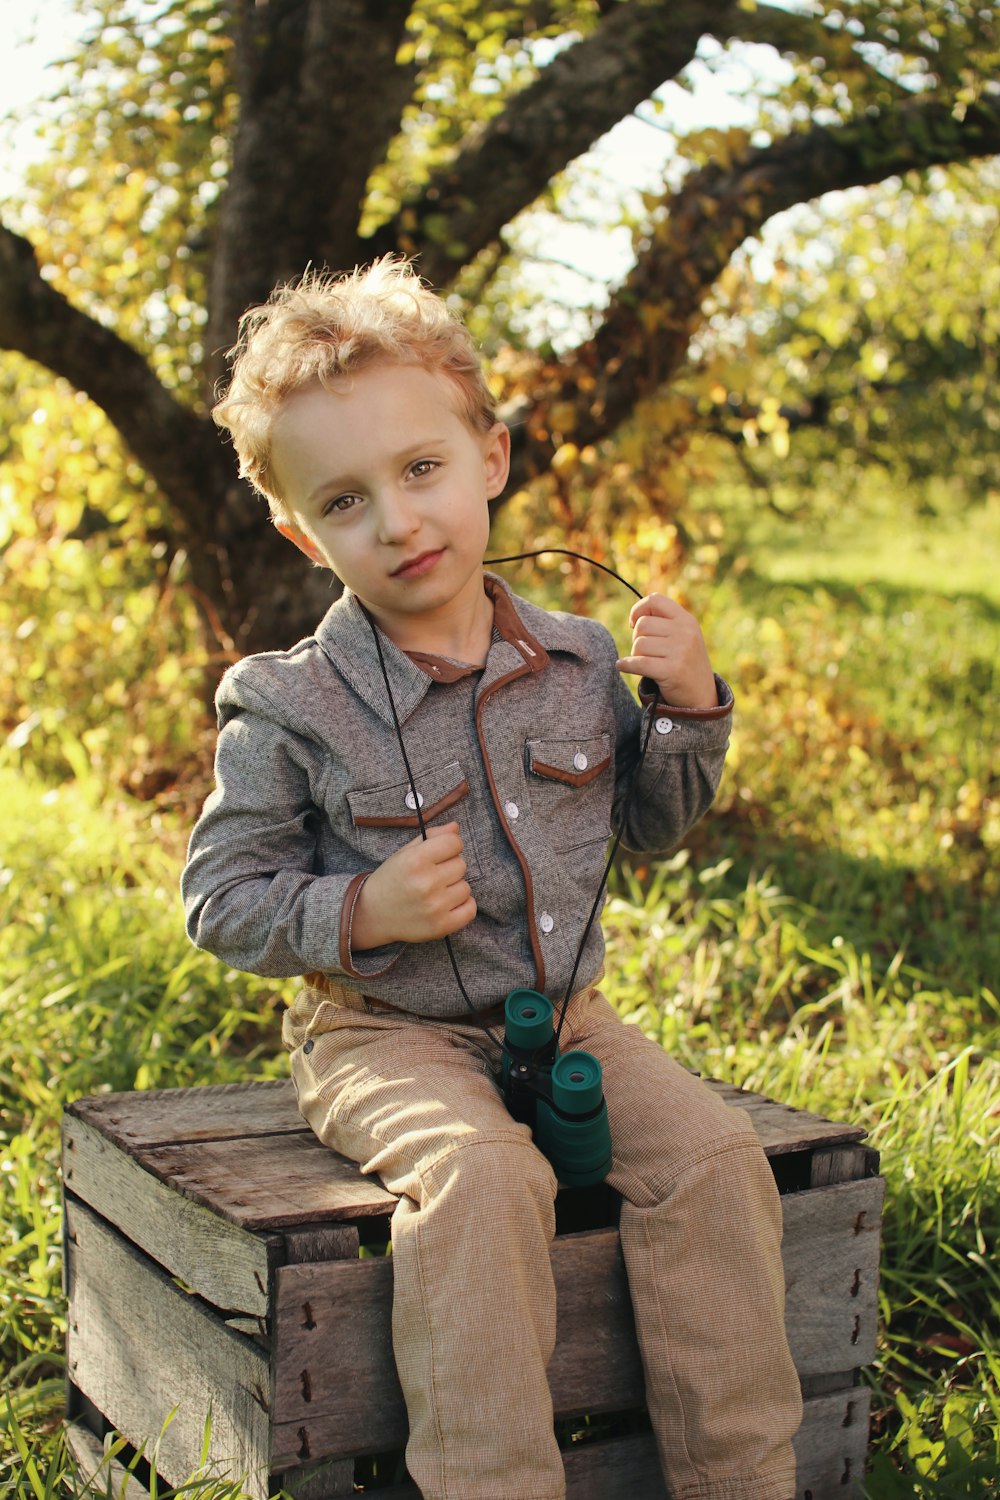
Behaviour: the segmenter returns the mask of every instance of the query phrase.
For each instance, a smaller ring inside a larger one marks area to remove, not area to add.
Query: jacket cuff
[[[388,972],[398,960],[404,946],[399,943],[368,950],[358,955],[353,954],[351,946],[351,933],[355,908],[363,887],[372,872],[362,872],[354,877],[346,889],[342,905],[339,929],[339,967],[345,975],[354,978],[367,978],[378,977]]]
[[[659,695],[658,685],[650,678],[642,677],[637,694],[644,708],[652,708],[654,713],[667,715],[673,720],[698,721],[710,721],[728,718],[733,712],[734,696],[730,687],[718,674],[714,674],[719,705],[705,708],[677,706],[666,703]]]

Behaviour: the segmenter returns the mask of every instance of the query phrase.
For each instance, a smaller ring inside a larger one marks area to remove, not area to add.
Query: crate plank
[[[262,1231],[391,1213],[397,1200],[374,1177],[361,1174],[357,1165],[321,1144],[311,1133],[304,1134],[202,1142],[144,1148],[139,1158],[144,1166],[175,1190],[245,1230]]]
[[[289,1079],[214,1086],[99,1095],[77,1100],[68,1107],[70,1113],[86,1119],[127,1149],[202,1140],[221,1140],[266,1135],[308,1133],[308,1129],[297,1110],[294,1089]],[[705,1079],[706,1084],[726,1102],[749,1112],[767,1154],[772,1155],[863,1139],[863,1129],[835,1122],[717,1080]]]
[[[549,1382],[558,1416],[581,1411],[581,1392],[591,1390],[595,1397],[585,1409],[593,1414],[642,1404],[644,1397],[644,1377],[636,1338],[630,1294],[618,1234],[613,1228],[564,1235],[554,1242],[551,1255],[557,1302],[557,1343],[548,1368]],[[595,1389],[594,1370],[600,1370],[600,1391]]]
[[[831,1149],[819,1149],[813,1152],[810,1161],[810,1186],[815,1187],[830,1185],[837,1182],[851,1181],[878,1175],[879,1155],[874,1149],[862,1144],[836,1146]]]
[[[69,1117],[64,1121],[63,1142],[64,1186],[205,1299],[231,1315],[259,1318],[267,1316],[271,1269],[283,1257],[281,1242],[276,1236],[255,1236],[179,1193],[147,1172],[132,1156],[111,1145],[105,1136],[84,1118]]]
[[[854,1389],[804,1402],[803,1422],[794,1440],[797,1468],[796,1500],[859,1500],[867,1442],[870,1393],[866,1390]],[[668,1500],[652,1434],[646,1433],[584,1444],[568,1449],[564,1455],[567,1484],[565,1500]],[[378,1490],[378,1500],[421,1500],[416,1486],[409,1482]]]
[[[99,1497],[104,1500],[112,1493],[118,1500],[149,1500],[149,1490],[115,1457],[109,1456],[102,1441],[80,1422],[67,1422],[65,1426],[66,1446],[74,1466],[77,1485],[74,1495]]]
[[[791,1350],[800,1374],[809,1375],[840,1371],[870,1362],[874,1358],[877,1327],[877,1300],[884,1179],[872,1178],[784,1196],[782,1200],[785,1236],[783,1250],[786,1284],[786,1324]]]
[[[306,1133],[309,1128],[298,1112],[294,1089],[289,1079],[103,1094],[81,1098],[67,1106],[67,1113],[87,1120],[126,1150],[151,1145],[189,1141],[237,1138],[285,1133]]]
[[[793,1442],[797,1463],[797,1500],[854,1500],[862,1495],[862,1484],[869,1436],[871,1391],[864,1387],[854,1387],[844,1391],[816,1397],[804,1402],[803,1423]]]
[[[247,1477],[249,1493],[267,1496],[267,1477],[269,1368],[266,1356],[250,1341],[228,1329],[196,1300],[179,1290],[161,1271],[79,1202],[66,1204],[69,1301],[68,1370],[70,1379],[135,1447],[158,1440],[156,1468],[171,1484],[181,1483],[191,1472],[201,1451],[206,1415],[212,1414],[209,1461]]]
[[[765,1096],[740,1089],[733,1085],[706,1078],[707,1085],[728,1104],[745,1110],[749,1115],[766,1154],[770,1157],[861,1140],[866,1133],[862,1128],[831,1121],[806,1111],[782,1104]]]
[[[284,1267],[276,1273],[274,1372],[275,1466],[289,1462],[289,1443],[301,1443],[303,1431],[312,1457],[402,1446],[407,1422],[391,1350],[391,1259]],[[853,1368],[873,1356],[876,1315],[879,1210],[883,1183],[876,1179],[791,1195],[782,1200],[786,1212],[784,1254],[789,1288],[785,1323],[800,1377]],[[548,1376],[557,1416],[620,1410],[643,1405],[644,1385],[617,1231],[605,1229],[558,1237],[551,1250],[559,1306],[558,1339]]]

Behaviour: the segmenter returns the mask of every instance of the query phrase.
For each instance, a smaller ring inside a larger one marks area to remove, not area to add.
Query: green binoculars
[[[513,1118],[530,1126],[536,1144],[550,1162],[560,1182],[568,1186],[587,1186],[603,1181],[611,1167],[611,1139],[599,1061],[586,1051],[558,1052],[554,1032],[552,1003],[544,996],[530,989],[517,989],[508,994],[505,1004],[505,1033],[501,1080],[505,1102]]]

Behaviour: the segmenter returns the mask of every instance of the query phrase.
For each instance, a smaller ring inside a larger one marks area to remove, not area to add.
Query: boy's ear
[[[277,531],[291,542],[312,561],[323,566],[328,566],[327,562],[315,544],[304,532],[287,522],[276,520],[274,524]]]
[[[503,422],[497,422],[486,436],[484,455],[488,499],[494,499],[502,493],[509,475],[511,443],[509,430]]]

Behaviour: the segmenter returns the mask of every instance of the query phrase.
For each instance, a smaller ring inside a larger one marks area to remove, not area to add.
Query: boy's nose
[[[382,541],[388,543],[397,542],[412,536],[419,527],[419,516],[416,509],[405,494],[394,492],[380,497],[378,513],[379,517],[379,536]]]

